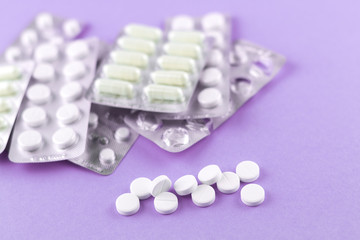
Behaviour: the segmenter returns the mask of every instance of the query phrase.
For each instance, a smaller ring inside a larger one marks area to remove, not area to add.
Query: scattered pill
[[[222,101],[222,95],[220,91],[216,88],[208,88],[201,90],[201,91],[198,96],[198,98],[197,98],[200,105],[204,108],[212,108],[216,107],[220,105]]]
[[[151,73],[151,78],[154,83],[160,85],[166,85],[184,87],[190,85],[190,78],[188,73],[180,71],[170,71],[158,70]]]
[[[119,142],[128,140],[131,134],[130,129],[127,127],[120,127],[115,131],[114,138]]]
[[[164,175],[160,175],[153,180],[150,188],[150,192],[153,197],[155,197],[159,194],[163,192],[167,192],[170,188],[172,184],[171,180],[166,176]]]
[[[151,195],[150,190],[152,182],[150,179],[143,177],[139,177],[132,181],[130,185],[130,192],[134,194],[141,200],[143,200],[149,198]]]
[[[200,171],[198,174],[198,178],[200,182],[204,184],[211,185],[215,183],[221,179],[222,173],[220,169],[217,165],[209,165],[200,170]]]
[[[202,26],[205,31],[214,30],[224,30],[224,29],[226,25],[226,20],[223,14],[219,13],[208,13],[203,17],[201,22]]]
[[[260,170],[258,164],[252,161],[241,161],[236,167],[236,172],[242,182],[246,182],[246,183],[255,181],[259,176],[260,174]]]
[[[70,124],[74,122],[80,118],[80,111],[76,104],[66,104],[64,105],[63,105],[58,109],[56,113],[56,117],[58,121],[64,124]]]
[[[133,86],[131,83],[123,81],[110,79],[97,79],[95,82],[95,87],[96,91],[100,94],[110,95],[119,96],[125,97],[131,99],[134,95],[134,91]]]
[[[136,24],[130,24],[125,27],[125,31],[126,35],[138,38],[148,39],[154,41],[159,41],[162,37],[162,32],[159,28],[142,25]]]
[[[176,211],[178,207],[178,200],[175,194],[174,194],[170,192],[163,192],[161,193],[155,197],[154,202],[154,206],[157,212],[158,212],[161,214],[170,214]]]
[[[115,163],[116,157],[115,152],[110,148],[104,148],[106,149],[102,149],[99,154],[99,161],[104,165],[113,165]]]
[[[175,181],[174,186],[174,188],[177,194],[181,196],[187,195],[190,194],[197,188],[198,184],[196,178],[192,175],[186,175],[179,178],[179,179]]]
[[[232,172],[223,172],[221,177],[219,181],[217,183],[217,187],[220,192],[227,194],[233,193],[237,191],[239,189],[240,185],[240,180],[238,175]]]
[[[53,65],[48,63],[41,63],[37,64],[33,74],[33,76],[37,81],[42,82],[48,82],[54,79],[55,77],[55,70]]]
[[[41,84],[35,84],[28,88],[28,90],[26,94],[27,98],[32,102],[36,104],[43,104],[49,101],[49,100],[51,96],[51,92],[49,87],[45,85]]]
[[[209,206],[214,203],[215,199],[215,191],[211,186],[204,184],[203,185],[199,185],[191,195],[193,203],[198,206],[201,207],[205,207]]]
[[[30,107],[24,110],[22,117],[23,120],[28,126],[33,127],[37,127],[43,125],[46,121],[47,120],[46,113],[43,108],[34,106],[36,107]]]
[[[70,82],[61,87],[60,91],[60,95],[62,99],[69,102],[73,101],[79,98],[82,94],[82,87],[80,83],[78,82]]]
[[[174,30],[193,30],[195,26],[195,24],[194,20],[190,16],[184,15],[180,15],[175,17],[174,17],[171,22],[171,29]]]
[[[66,64],[63,69],[63,75],[67,78],[71,80],[73,80],[81,78],[86,74],[86,67],[83,61],[79,61],[75,60]]]
[[[53,44],[49,43],[44,43],[40,45],[35,49],[34,58],[39,62],[50,62],[54,61],[58,58],[59,52],[57,46]]]
[[[67,57],[73,60],[83,59],[83,58],[87,57],[90,52],[90,50],[89,46],[86,41],[82,40],[77,40],[68,44],[65,51]]]
[[[59,149],[63,149],[67,148],[71,146],[76,142],[78,137],[76,133],[72,128],[66,127],[65,128],[61,128],[56,131],[52,136],[52,141]]]
[[[82,29],[81,25],[78,20],[74,19],[68,19],[70,20],[66,20],[63,25],[63,31],[65,35],[69,38],[73,38],[80,34],[82,30]]]
[[[156,46],[154,42],[153,41],[136,38],[125,36],[121,37],[117,40],[117,42],[118,46],[122,49],[131,51],[140,52],[150,55],[154,54],[154,53],[156,50]]]
[[[214,67],[210,67],[208,68],[207,68],[203,71],[202,76],[200,80],[200,83],[204,86],[208,87],[212,87],[220,84],[223,80],[222,72],[221,72],[219,68]]]
[[[185,99],[182,89],[178,87],[171,86],[167,86],[154,84],[150,84],[144,88],[144,91],[146,95],[150,102],[159,101],[179,102],[183,102]]]
[[[265,199],[265,192],[263,188],[260,185],[256,184],[248,184],[242,188],[240,193],[241,195],[241,201],[245,204],[249,206],[257,206],[261,204]]]
[[[40,148],[42,144],[42,138],[41,134],[37,131],[33,130],[27,130],[23,132],[18,136],[17,141],[18,145],[22,150],[32,152],[30,151],[34,151]]]
[[[132,215],[138,212],[138,211],[140,207],[140,203],[139,198],[134,194],[130,193],[126,193],[121,195],[116,199],[116,208],[119,214],[124,215]]]
[[[33,47],[38,41],[38,36],[35,30],[31,29],[26,29],[21,35],[20,40],[23,46],[28,47]]]
[[[116,64],[108,64],[103,67],[103,72],[106,78],[117,79],[125,81],[134,82],[139,82],[141,77],[141,71],[139,68],[130,66],[123,66]]]

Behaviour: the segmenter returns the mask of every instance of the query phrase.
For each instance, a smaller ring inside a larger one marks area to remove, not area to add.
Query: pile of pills
[[[231,194],[237,192],[240,187],[240,182],[249,183],[258,179],[260,172],[259,166],[254,161],[242,161],[236,167],[236,173],[228,171],[223,173],[218,165],[209,165],[200,170],[197,177],[200,183],[200,185],[194,175],[185,175],[181,177],[174,182],[173,187],[177,195],[182,196],[190,195],[193,202],[196,206],[205,207],[212,205],[215,201],[216,195],[214,188],[215,184],[220,193]],[[178,207],[178,199],[176,195],[169,191],[172,186],[172,181],[165,175],[161,175],[152,180],[144,177],[137,178],[130,183],[130,193],[125,193],[119,196],[116,200],[116,209],[122,215],[132,215],[138,212],[140,208],[140,200],[144,200],[153,197],[154,199],[154,207],[157,212],[161,214],[170,214],[176,211]],[[248,206],[258,206],[265,200],[265,191],[260,185],[252,183],[244,186],[240,192],[241,201]]]

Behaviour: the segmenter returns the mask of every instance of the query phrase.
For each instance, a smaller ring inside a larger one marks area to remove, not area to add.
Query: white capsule
[[[37,62],[50,62],[54,61],[58,58],[59,52],[57,46],[53,44],[49,43],[46,43],[39,45],[35,50],[34,56]]]
[[[113,165],[115,163],[116,157],[115,152],[110,148],[104,148],[106,149],[102,149],[99,154],[99,161],[104,165]]]
[[[67,127],[65,128],[61,128],[56,131],[52,136],[52,140],[53,144],[57,146],[60,149],[65,149],[71,146],[77,142],[78,137],[76,133],[72,128]]]
[[[74,60],[77,59],[82,59],[86,57],[87,57],[90,52],[90,50],[89,46],[87,42],[83,40],[76,40],[78,41],[74,41],[68,44],[65,51],[67,57]]]
[[[127,216],[130,215],[137,213],[140,208],[140,203],[139,198],[134,194],[130,193],[126,193],[121,195],[116,199],[116,208],[119,214]]]
[[[112,52],[111,53],[110,55],[112,60],[117,64],[124,65],[133,66],[141,68],[147,68],[147,67],[149,63],[149,57],[145,54],[144,53],[132,52],[117,50]]]
[[[221,67],[223,65],[224,61],[224,56],[222,52],[218,49],[213,49],[210,53],[207,63],[208,66],[215,67]]]
[[[162,55],[164,56],[160,56],[157,60],[157,62],[159,66],[162,70],[167,70],[184,71],[190,73],[195,73],[196,71],[196,64],[194,60],[190,58],[174,56]]]
[[[21,34],[20,39],[22,45],[26,47],[32,47],[36,44],[38,43],[38,36],[35,30],[31,29],[27,29]]]
[[[20,48],[15,46],[12,46],[10,47],[6,50],[5,55],[6,61],[10,62],[14,62],[20,59],[22,55],[21,49]]]
[[[82,87],[80,83],[78,82],[70,82],[61,87],[60,91],[60,95],[62,99],[69,102],[73,101],[79,98],[82,94]]]
[[[133,85],[127,82],[118,80],[108,79],[97,79],[95,82],[95,89],[98,94],[103,94],[107,95],[120,96],[124,97],[129,98],[129,99],[134,97],[134,92]]]
[[[174,194],[170,192],[163,192],[161,193],[155,197],[154,202],[154,206],[156,211],[161,214],[170,214],[176,211],[178,207],[178,200],[175,194]]]
[[[125,31],[126,35],[138,38],[148,39],[154,41],[159,41],[162,37],[162,33],[161,29],[154,27],[147,26],[143,25],[135,24],[129,24],[125,27]]]
[[[190,43],[175,43],[169,42],[171,43],[166,43],[163,48],[164,48],[164,52],[169,55],[174,56],[186,57],[196,59],[201,59],[202,57],[202,51],[199,45]]]
[[[0,113],[3,113],[10,112],[13,106],[13,104],[10,100],[4,99],[0,99]]]
[[[217,165],[209,165],[200,170],[200,171],[198,174],[198,178],[200,182],[204,184],[211,185],[215,183],[221,179],[222,173],[220,169]]]
[[[161,176],[156,177],[152,182],[150,189],[150,192],[153,197],[155,197],[161,193],[163,192],[167,192],[170,188],[172,184],[171,180],[166,176],[165,175],[161,175]]]
[[[55,77],[55,70],[53,65],[48,63],[41,63],[37,64],[33,74],[33,76],[37,81],[44,82],[48,82],[54,79]]]
[[[46,121],[47,120],[46,113],[43,108],[34,106],[36,107],[30,107],[24,110],[24,111],[22,114],[22,119],[26,124],[27,125],[31,127],[37,127],[43,125]]]
[[[14,84],[9,82],[0,82],[0,97],[4,97],[11,96],[15,95],[18,91],[18,87]]]
[[[220,192],[227,194],[233,193],[237,191],[239,189],[240,185],[240,180],[237,174],[236,174],[232,172],[223,172],[221,177],[219,181],[217,183],[217,187]]]
[[[171,22],[171,29],[174,30],[187,30],[185,31],[193,30],[195,26],[195,23],[193,18],[189,16],[185,15],[180,15],[175,17],[174,17]]]
[[[265,192],[263,188],[260,185],[256,184],[248,184],[242,188],[240,193],[241,197],[241,201],[245,204],[249,206],[257,206],[261,204],[265,199]]]
[[[236,167],[236,172],[242,182],[246,182],[246,183],[255,181],[259,177],[260,173],[260,170],[259,165],[252,161],[241,161]]]
[[[151,78],[154,83],[160,85],[168,85],[173,86],[186,87],[190,85],[190,81],[189,74],[185,72],[179,71],[169,71],[159,70],[151,73]]]
[[[114,138],[119,142],[120,142],[128,140],[131,134],[130,130],[129,128],[124,126],[125,127],[120,127],[116,130],[114,134]]]
[[[73,80],[82,78],[86,74],[87,70],[85,65],[84,62],[75,60],[68,63],[64,66],[63,71],[62,71],[64,76],[68,79]]]
[[[204,42],[205,38],[205,34],[199,31],[170,31],[168,35],[169,40],[170,42],[187,43],[192,43],[201,45]]]
[[[63,31],[65,35],[69,38],[73,38],[77,36],[81,33],[82,29],[82,27],[78,20],[74,19],[68,19],[70,20],[66,20],[63,25]]]
[[[26,95],[28,99],[32,102],[36,104],[43,104],[49,101],[51,96],[51,92],[49,87],[45,85],[41,84],[35,84],[28,88]]]
[[[22,74],[20,69],[14,65],[7,65],[5,66],[0,66],[0,81],[5,80],[15,80],[21,78]]]
[[[118,46],[122,49],[130,51],[139,52],[141,52],[150,55],[154,54],[156,47],[155,43],[153,41],[136,38],[125,36],[124,37],[120,37],[117,41]]]
[[[226,19],[224,15],[223,14],[214,12],[215,13],[209,13],[204,16],[201,21],[202,27],[205,31],[214,30],[219,30],[223,31],[225,29],[226,25]]]
[[[130,192],[134,194],[141,200],[143,200],[149,198],[151,195],[150,190],[152,182],[150,179],[143,177],[139,177],[141,178],[137,178],[131,182],[130,187]]]
[[[184,196],[190,194],[197,188],[198,184],[196,178],[192,175],[186,175],[179,178],[179,179],[175,181],[174,186],[174,188],[177,194],[181,196]]]
[[[42,30],[46,30],[52,28],[54,25],[54,20],[52,15],[48,13],[42,13],[37,16],[35,22],[36,20],[36,25],[38,29]]]
[[[202,76],[200,80],[200,83],[204,86],[208,87],[212,87],[218,85],[223,81],[223,77],[222,73],[219,68],[211,67],[209,68],[207,68],[203,71]]]
[[[209,109],[212,108],[214,108],[220,105],[222,101],[222,95],[220,91],[216,88],[208,88],[201,90],[200,93],[199,92],[197,99],[201,107]]]
[[[139,68],[130,66],[123,66],[116,64],[108,64],[103,67],[103,72],[106,78],[118,79],[121,80],[132,82],[139,82],[141,77],[141,71]]]
[[[204,184],[203,185],[199,185],[191,195],[193,203],[198,206],[201,207],[205,207],[209,206],[214,203],[216,197],[215,195],[215,191],[211,186]]]
[[[67,104],[66,105],[62,105],[57,111],[56,113],[56,117],[58,121],[64,124],[70,124],[74,122],[80,118],[80,111],[76,104]]]
[[[8,127],[9,125],[8,121],[4,117],[0,116],[0,130],[2,130]]]
[[[37,131],[33,130],[27,130],[23,132],[18,136],[17,141],[19,148],[25,151],[30,151],[28,152],[34,151],[40,148],[42,144],[42,138],[41,134]]]
[[[150,102],[160,101],[179,102],[184,102],[185,98],[182,89],[178,87],[160,85],[152,84],[150,84],[144,88],[144,92]]]

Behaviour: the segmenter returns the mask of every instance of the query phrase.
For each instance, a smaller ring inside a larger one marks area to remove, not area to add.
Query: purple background
[[[0,158],[0,235],[2,239],[203,239],[360,239],[360,172],[360,94],[360,77],[359,56],[360,32],[358,28],[360,1],[342,1],[336,4],[331,1],[222,1],[206,2],[192,1],[114,1],[110,4],[105,1],[33,1],[24,5],[24,1],[13,1],[2,2],[0,18],[1,39],[0,50],[4,50],[37,13],[46,10],[62,16],[78,18],[92,25],[87,35],[96,35],[110,43],[122,27],[129,22],[135,22],[160,25],[165,18],[180,13],[199,15],[213,10],[222,11],[234,16],[234,38],[242,37],[284,54],[289,60],[279,76],[212,135],[183,153],[177,154],[167,153],[148,140],[140,138],[113,175],[104,177],[74,165],[67,161],[47,164],[15,164],[8,161],[5,153]],[[173,215],[163,216],[154,211],[152,199],[143,201],[139,212],[130,218],[117,214],[114,203],[117,196],[129,190],[129,184],[134,178],[143,176],[153,178],[164,173],[174,181],[184,174],[197,174],[200,169],[208,164],[216,163],[225,171],[234,171],[237,163],[247,159],[255,161],[261,166],[261,177],[256,181],[266,189],[266,200],[260,207],[250,208],[240,202],[239,192],[228,196],[217,192],[216,202],[209,208],[197,208],[188,196],[179,198],[179,208]]]

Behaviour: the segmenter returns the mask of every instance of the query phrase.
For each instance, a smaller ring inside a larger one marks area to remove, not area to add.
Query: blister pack
[[[29,61],[25,61],[14,63],[0,63],[0,154],[4,151],[10,136],[17,115],[27,87],[31,77],[33,71],[34,65],[33,61],[27,60]]]
[[[127,126],[124,122],[125,115],[129,114],[131,110],[125,109],[120,109],[102,105],[92,104],[91,107],[91,111],[89,119],[89,126],[87,134],[86,148],[84,153],[80,156],[73,159],[69,159],[69,161],[103,175],[108,175],[114,172],[116,168],[130,149],[138,137],[138,134]]]
[[[163,33],[163,31],[158,28],[134,24],[130,24],[125,27],[123,32],[119,36],[114,46],[100,67],[93,85],[88,94],[89,98],[93,102],[104,105],[126,108],[157,112],[180,112],[186,110],[194,91],[198,81],[199,75],[205,64],[210,43],[203,32],[197,31],[186,32],[184,31],[171,31]]]
[[[14,127],[9,155],[9,159],[14,162],[46,162],[63,160],[80,156],[85,151],[87,127],[91,103],[84,96],[86,90],[90,85],[95,73],[98,50],[98,40],[95,38],[78,40],[59,45],[51,44],[47,44],[45,49],[41,44],[36,49],[34,53],[37,64],[35,69],[24,99],[21,105],[18,118]]]
[[[231,36],[232,26],[230,17],[220,13],[209,13],[200,18],[195,19],[185,15],[177,16],[168,20],[167,23],[167,29],[171,29],[173,31],[191,31],[197,26],[208,38],[212,39],[213,44],[209,54],[205,68],[200,75],[200,79],[189,105],[186,111],[179,113],[164,113],[160,114],[160,118],[165,119],[187,119],[210,118],[224,115],[229,107],[230,93],[229,89],[230,79],[230,65],[228,57],[231,49]]]
[[[46,42],[60,44],[67,40],[70,40],[76,37],[81,33],[83,29],[83,25],[79,21],[75,19],[65,19],[58,17],[52,15],[48,13],[42,13],[37,15],[34,20],[30,23],[15,41],[12,45],[5,50],[3,57],[7,62],[13,62],[26,59],[32,59],[35,48],[40,44]]]

